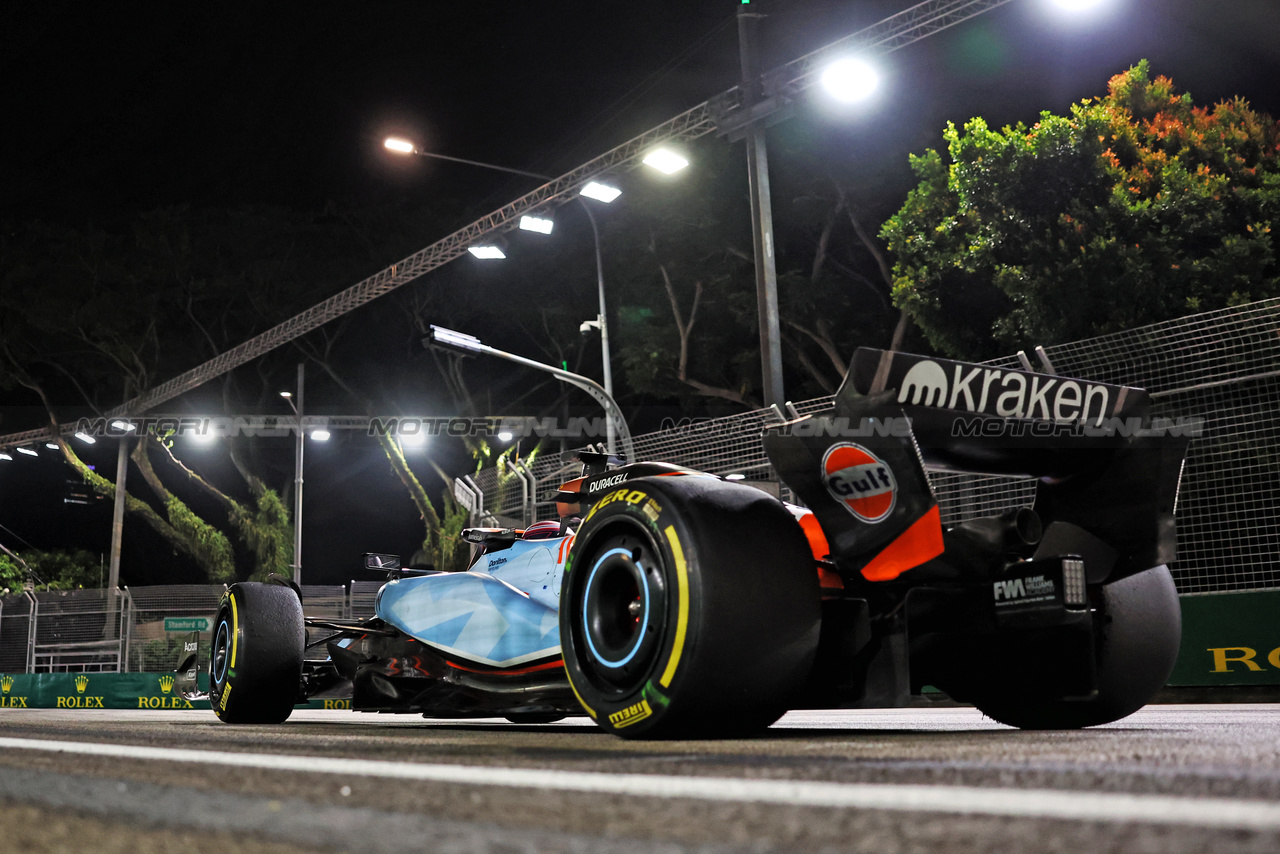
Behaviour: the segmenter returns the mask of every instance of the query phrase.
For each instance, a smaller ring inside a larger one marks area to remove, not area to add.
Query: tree
[[[0,388],[25,387],[42,403],[49,424],[102,412],[184,368],[211,358],[298,311],[372,266],[368,257],[388,251],[371,246],[367,235],[379,232],[377,211],[297,212],[263,208],[175,208],[158,210],[112,222],[75,226],[36,222],[0,231]],[[292,560],[292,522],[279,493],[269,487],[261,466],[251,465],[252,440],[241,437],[231,454],[244,483],[218,486],[181,463],[161,435],[138,439],[131,456],[141,476],[129,478],[125,510],[153,530],[172,549],[189,557],[212,582],[285,571]],[[262,411],[263,400],[274,400],[283,360],[277,355],[218,379],[226,412]],[[63,460],[100,494],[114,495],[114,484],[88,467],[70,443],[58,440]],[[205,519],[187,502],[196,497],[213,498],[214,514]]]
[[[758,407],[761,368],[756,287],[745,170],[737,147],[721,146],[701,150],[698,169],[677,182],[636,191],[615,221],[619,250],[606,253],[612,305],[617,312],[616,345],[629,387],[654,398],[679,398],[685,404],[729,401],[739,407]],[[855,200],[869,194],[856,186],[850,162],[832,164],[829,153],[812,151],[802,142],[786,141],[786,169],[778,169],[773,190],[774,232],[783,354],[788,396],[797,399],[833,392],[843,378],[853,349],[860,344],[889,343],[897,314],[889,300],[888,268],[866,228]],[[836,164],[850,175],[830,174]]]
[[[920,183],[881,231],[895,257],[893,297],[939,350],[966,359],[1102,334],[1182,315],[1256,300],[1280,293],[1276,225],[1280,215],[1280,125],[1239,99],[1199,108],[1166,77],[1151,78],[1146,60],[1109,80],[1108,95],[1079,102],[1063,117],[1044,112],[1031,128],[1021,123],[995,132],[980,118],[945,129],[946,156],[932,150],[910,159]]]
[[[65,550],[58,549],[47,551],[28,551],[16,556],[26,563],[40,581],[34,585],[36,590],[51,590],[100,587],[103,581],[103,570],[100,556],[85,550]],[[29,577],[27,571],[15,557],[0,551],[0,589],[21,590]]]
[[[394,473],[404,487],[418,512],[424,528],[420,549],[409,559],[412,565],[428,564],[442,571],[464,570],[469,562],[470,548],[461,538],[461,532],[469,519],[469,513],[454,499],[453,480],[432,460],[432,466],[446,486],[441,496],[441,508],[437,509],[422,481],[411,467],[398,438],[385,432],[378,432],[376,437]],[[344,375],[333,362],[331,351],[336,337],[323,331],[297,343],[300,349],[325,372],[328,378],[371,416],[376,410],[372,397]]]

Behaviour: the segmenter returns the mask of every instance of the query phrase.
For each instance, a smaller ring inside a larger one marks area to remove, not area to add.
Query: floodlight
[[[209,430],[207,426],[203,431],[186,434],[191,440],[203,444],[208,444],[213,442],[217,437],[215,433]]]
[[[313,440],[318,441],[325,441],[329,440],[331,436],[330,431],[323,429],[317,429],[312,431],[310,435]]]
[[[29,448],[23,447],[19,447],[15,449],[20,453],[29,456],[39,456],[35,450]]]
[[[279,391],[279,396],[283,398],[288,399],[292,397],[292,393],[288,391]]]
[[[672,174],[688,166],[690,161],[680,155],[666,148],[660,148],[654,150],[644,157],[642,162],[666,174]]]
[[[397,437],[402,447],[418,448],[424,446],[426,442],[426,435],[420,431],[415,433],[404,433],[398,432]]]
[[[506,442],[510,441],[513,437],[513,432],[503,430],[497,434],[497,438],[501,441]]]
[[[522,215],[518,226],[523,230],[532,231],[543,234],[551,234],[555,223],[551,219],[528,215]]]
[[[480,340],[473,336],[437,326],[430,325],[430,338],[433,343],[473,352],[481,352],[484,346]]]
[[[479,259],[504,259],[506,256],[502,249],[495,245],[481,245],[468,247],[468,251],[475,257]]]
[[[580,191],[580,195],[605,203],[611,203],[621,194],[621,190],[612,186],[593,181],[591,181]]]
[[[1054,4],[1063,9],[1070,12],[1083,12],[1101,4],[1105,0],[1053,0]]]
[[[0,460],[12,461],[13,457],[7,453],[3,452],[0,452]]]
[[[869,97],[879,85],[879,76],[876,70],[864,60],[854,57],[847,57],[835,61],[826,67],[821,76],[821,84],[833,98],[843,103],[853,103]]]
[[[127,432],[136,430],[136,425],[132,424],[132,423],[117,419],[111,422],[111,427],[116,430]]]
[[[59,450],[60,446],[55,442],[47,442],[45,447],[52,450]]]
[[[75,432],[75,438],[79,439],[87,444],[95,444],[97,439],[83,432]]]
[[[384,145],[387,149],[398,153],[413,154],[417,147],[409,141],[392,137],[385,139]]]

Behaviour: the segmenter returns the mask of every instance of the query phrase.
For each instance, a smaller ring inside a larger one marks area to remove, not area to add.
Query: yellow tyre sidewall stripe
[[[595,711],[583,698],[576,687],[573,682],[571,674],[568,679],[571,688],[575,696],[586,712],[593,720],[601,721]],[[565,674],[568,675],[567,669]]]
[[[230,661],[230,668],[234,669],[236,666],[238,647],[238,612],[235,595],[229,596],[231,606],[233,625],[231,637],[232,641],[232,645]]]
[[[670,546],[677,577],[678,606],[676,630],[668,663],[659,681],[660,685],[665,688],[669,688],[681,659],[687,634],[689,613],[689,586],[687,566],[682,546],[673,525],[668,525],[663,532]]]

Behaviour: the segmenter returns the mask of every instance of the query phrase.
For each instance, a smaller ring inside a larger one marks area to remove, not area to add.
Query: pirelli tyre
[[[1114,722],[1142,708],[1165,685],[1178,656],[1181,638],[1181,610],[1174,583],[1167,567],[1159,566],[1098,588],[1095,613],[1096,695],[1088,699],[1037,699],[1020,692],[1016,681],[990,682],[968,699],[985,714],[1000,722],[1023,729],[1074,729]]]
[[[589,715],[604,729],[627,738],[719,737],[745,734],[765,728],[782,714],[809,674],[818,640],[820,598],[816,573],[806,539],[791,514],[778,500],[757,489],[702,476],[638,477],[597,500],[577,535],[564,577],[560,614],[561,640],[569,682]]]
[[[298,698],[303,664],[305,633],[301,604],[296,593],[289,587],[275,584],[236,583],[224,593],[215,618],[209,677],[211,706],[221,720],[228,723],[281,723],[289,717]]]

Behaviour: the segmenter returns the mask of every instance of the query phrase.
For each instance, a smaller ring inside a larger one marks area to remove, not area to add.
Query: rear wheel
[[[797,522],[780,502],[760,490],[707,477],[638,478],[600,499],[578,533],[561,592],[561,640],[569,680],[583,705],[601,727],[627,738],[663,738],[738,735],[765,728],[783,713],[811,670],[819,629],[819,589],[811,554]]]
[[[1097,694],[1085,700],[1041,699],[1020,692],[1016,681],[994,680],[984,682],[982,688],[967,698],[984,713],[999,722],[1025,729],[1072,729],[1103,724],[1122,719],[1144,706],[1166,682],[1177,658],[1181,639],[1181,611],[1172,577],[1166,566],[1160,566],[1103,586],[1094,625],[1097,674]]]
[[[301,604],[296,593],[288,587],[274,584],[236,583],[223,594],[214,623],[214,638],[210,659],[210,702],[219,719],[229,723],[281,723],[289,717],[298,698],[301,680],[305,634]]]

